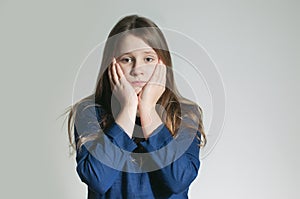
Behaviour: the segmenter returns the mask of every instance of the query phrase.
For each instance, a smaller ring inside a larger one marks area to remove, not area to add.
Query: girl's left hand
[[[165,90],[166,78],[166,66],[159,58],[159,60],[150,79],[147,83],[143,88],[138,97],[138,103],[139,109],[148,109],[155,108],[155,106],[158,100],[161,96]]]

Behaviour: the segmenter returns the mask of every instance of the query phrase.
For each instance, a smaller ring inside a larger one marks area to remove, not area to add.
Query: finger
[[[153,72],[151,76],[149,81],[151,85],[152,84],[156,84],[160,85],[161,68],[161,63],[164,63],[160,60],[162,59],[158,59],[158,60],[157,64],[156,64]]]
[[[112,81],[111,77],[111,73],[110,69],[111,71],[110,67],[112,66],[109,66],[108,69],[108,73],[109,81],[111,82]]]
[[[119,78],[116,71],[116,61],[114,57],[113,64],[111,70],[112,74],[112,78],[115,84],[118,84],[119,82]]]
[[[163,66],[162,79],[162,83],[165,87],[167,76],[167,69],[168,69],[166,65]]]
[[[108,70],[109,74],[110,80],[113,84],[115,84],[112,71],[113,71],[113,66],[115,62],[115,59],[113,59],[111,64],[110,65]]]
[[[118,75],[120,79],[124,76],[123,72],[119,64],[117,62],[116,64],[116,70]]]
[[[163,64],[162,60],[160,58],[158,62],[159,64]]]
[[[163,86],[165,85],[166,73],[166,69],[167,69],[166,67],[160,59],[159,70],[159,81],[158,79],[159,84]]]
[[[162,64],[161,59],[159,59],[157,65],[156,63],[155,69],[153,73],[154,79],[156,81],[158,81],[160,76],[161,70],[161,62]]]
[[[157,82],[160,82],[161,76],[162,71],[163,73],[162,69],[163,65],[162,67],[162,62],[160,58],[156,66],[156,67],[155,71],[156,70],[155,72],[157,76]]]
[[[157,82],[158,78],[157,75],[158,75],[157,71],[158,73],[158,69],[157,65],[156,65],[152,74],[149,80],[150,85],[151,84],[155,84]]]
[[[111,71],[111,65],[108,69],[108,74],[111,88],[112,92],[113,91],[115,83],[113,81]]]

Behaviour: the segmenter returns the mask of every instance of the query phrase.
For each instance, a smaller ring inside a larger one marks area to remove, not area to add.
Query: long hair
[[[99,135],[95,134],[80,137],[76,146],[73,136],[74,118],[75,117],[78,105],[86,101],[94,101],[96,106],[100,106],[106,111],[100,121],[102,130],[109,128],[113,121],[111,102],[112,98],[112,93],[108,73],[108,66],[112,64],[112,59],[116,56],[115,49],[123,35],[129,34],[133,34],[141,39],[152,48],[167,67],[166,85],[165,90],[159,99],[157,103],[162,106],[165,111],[163,112],[159,112],[159,114],[166,126],[174,137],[176,136],[184,116],[190,118],[196,125],[189,126],[201,133],[201,137],[197,136],[200,141],[201,141],[199,147],[205,147],[207,140],[203,125],[203,112],[199,105],[181,96],[175,84],[172,66],[171,56],[168,47],[166,40],[163,34],[156,24],[147,18],[136,15],[131,15],[123,18],[115,25],[111,31],[105,44],[100,70],[95,89],[92,95],[89,96],[82,99],[73,105],[69,106],[67,112],[66,110],[68,121],[68,131],[70,146],[74,149],[80,149],[83,144],[88,141],[97,139]],[[184,107],[184,114],[182,112]]]

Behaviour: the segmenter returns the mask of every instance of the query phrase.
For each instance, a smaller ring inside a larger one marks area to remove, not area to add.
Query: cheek
[[[147,75],[148,73],[148,79],[149,81],[151,77],[154,72],[155,68],[155,65],[150,67],[149,68]]]
[[[155,65],[150,65],[152,66],[148,66],[146,70],[146,72],[148,80],[149,80],[155,69]]]
[[[130,70],[125,67],[123,67],[121,66],[122,71],[123,73],[127,80],[130,75],[128,74],[130,74]]]

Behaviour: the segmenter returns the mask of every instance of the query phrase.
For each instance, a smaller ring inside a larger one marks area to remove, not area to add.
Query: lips
[[[146,83],[146,81],[134,81],[130,83],[134,86],[144,86]]]

